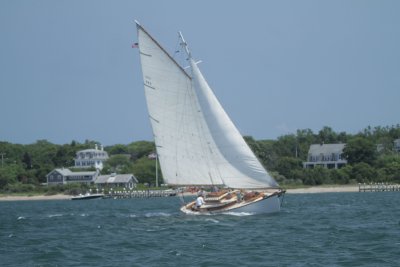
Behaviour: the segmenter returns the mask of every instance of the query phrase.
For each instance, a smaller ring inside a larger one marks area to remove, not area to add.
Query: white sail
[[[188,75],[175,61],[141,26],[137,25],[138,30],[139,46],[143,76],[146,98],[160,164],[164,179],[168,184],[201,185],[223,185],[233,188],[262,188],[278,186],[275,180],[270,177],[248,146],[218,101],[193,60],[189,57],[192,75]]]

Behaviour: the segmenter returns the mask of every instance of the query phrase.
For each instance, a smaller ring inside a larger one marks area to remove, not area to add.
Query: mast
[[[183,36],[180,30],[178,33],[181,40],[181,43],[180,43],[182,47],[184,47],[186,54],[188,55],[188,59],[189,59],[193,58],[191,57],[191,53],[188,47],[188,45]]]
[[[208,176],[212,185],[216,185],[215,184],[213,177],[213,176],[210,171],[211,167],[209,166],[212,164],[212,160],[210,160],[210,159],[207,152],[204,151],[205,148],[207,151],[211,151],[212,149],[210,146],[208,141],[204,142],[207,144],[207,148],[206,149],[203,145],[201,150],[204,157],[205,159],[206,157],[206,162],[208,170]],[[186,53],[188,57],[187,60],[189,61],[190,65],[192,64],[196,64],[200,62],[194,62],[190,51],[188,45],[183,36],[181,31],[179,31],[178,33],[181,41],[180,45],[184,48]],[[199,128],[197,129],[201,129],[203,131],[205,130],[199,125]],[[202,136],[204,135],[204,131],[201,135]],[[196,94],[195,91],[194,94]],[[220,179],[223,181],[221,178]]]

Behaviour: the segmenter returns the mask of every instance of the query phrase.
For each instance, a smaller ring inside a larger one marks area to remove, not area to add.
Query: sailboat
[[[150,120],[152,126],[158,158],[164,181],[170,185],[179,186],[196,186],[200,188],[219,188],[219,192],[210,192],[205,197],[205,203],[197,208],[194,201],[183,204],[180,210],[187,214],[223,213],[228,212],[270,213],[280,211],[281,201],[285,192],[268,173],[249,147],[217,99],[198,67],[181,32],[179,32],[180,43],[187,57],[188,67],[183,67],[136,21],[138,38],[138,42],[145,94]]]

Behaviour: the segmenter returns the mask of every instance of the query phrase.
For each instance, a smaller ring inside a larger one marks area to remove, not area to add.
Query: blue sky
[[[0,5],[0,141],[27,144],[43,138],[58,144],[70,143],[73,139],[83,143],[86,139],[98,141],[106,145],[153,139],[146,107],[138,51],[130,46],[136,39],[135,18],[169,51],[173,52],[178,41],[177,31],[182,31],[194,57],[202,61],[200,67],[213,90],[241,133],[259,139],[275,139],[281,135],[308,128],[317,133],[323,126],[330,126],[336,131],[355,133],[368,126],[386,126],[400,123],[400,1],[228,1],[203,0],[199,1],[117,1],[87,0],[83,1],[25,0],[1,0]]]

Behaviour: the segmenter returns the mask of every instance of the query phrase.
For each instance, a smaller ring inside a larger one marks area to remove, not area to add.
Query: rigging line
[[[183,110],[183,112],[181,112],[178,125],[180,125],[179,129],[184,132],[185,131],[185,127],[186,125],[184,117],[187,112],[186,110]],[[178,150],[177,145],[178,147],[178,142],[176,142],[175,145],[175,162],[176,170],[175,174],[177,177],[179,172],[180,172],[179,168],[178,159]],[[183,190],[181,190],[180,194],[178,193],[180,201],[182,206],[186,205],[186,203]],[[187,93],[188,95],[188,90],[186,90],[183,94],[183,100],[184,104],[183,105],[184,109],[188,106],[185,104],[188,100]],[[191,84],[192,83],[187,83],[185,88],[190,88]],[[180,137],[176,136],[176,138],[179,138],[182,142],[182,138],[184,137],[183,133]],[[190,155],[189,154],[186,150],[186,155]],[[187,140],[183,140],[184,143]]]
[[[186,109],[182,114],[181,120],[182,126],[181,128],[183,132],[191,131],[191,127],[188,127],[188,122],[184,120],[186,119],[187,120],[193,120],[193,109],[189,107],[192,107],[192,103],[189,101],[193,98],[190,97],[192,86],[191,82],[186,83],[186,90],[183,97],[185,99],[183,100],[185,109]],[[186,145],[185,148],[185,154],[190,156],[193,151],[193,148]],[[186,136],[186,138],[182,141],[186,144],[190,143]],[[190,114],[190,117],[186,117],[187,114]],[[184,134],[181,136],[185,136]]]
[[[215,162],[215,157],[217,152],[219,152],[218,148],[216,147],[214,142],[212,138],[211,139],[207,133],[207,123],[204,117],[204,114],[201,108],[201,105],[197,96],[197,92],[193,91],[195,103],[198,108],[197,116],[201,116],[203,119],[203,121],[206,125],[204,128],[204,124],[198,122],[196,125],[197,128],[201,134],[199,136],[200,142],[205,145],[201,145],[201,152],[205,160],[207,165],[209,178],[212,185],[218,184],[214,180],[219,178],[223,184],[225,184],[217,164]],[[196,81],[192,80],[193,86],[195,86],[195,82]],[[211,170],[213,170],[212,172],[211,174]]]
[[[176,136],[177,140],[175,142],[175,154],[176,178],[177,180],[180,174],[180,166],[178,160],[178,147],[179,143],[183,144],[187,144],[188,140],[185,134],[191,128],[186,126],[188,125],[187,120],[187,114],[194,114],[191,112],[193,105],[190,103],[192,91],[193,90],[191,81],[186,81],[186,89],[183,93],[180,100],[182,103],[183,109],[181,113],[177,113],[178,123],[178,131],[179,135]],[[193,152],[191,147],[184,145],[183,149],[184,149],[183,155],[189,155]],[[180,38],[179,37],[177,45],[180,49],[182,45]],[[183,53],[180,53],[181,57],[182,58]],[[182,51],[180,50],[176,50],[177,52]],[[176,53],[175,52],[174,57]],[[186,174],[187,176],[187,171]]]
[[[187,114],[194,114],[190,112],[192,105],[190,102],[191,97],[190,96],[190,92],[192,88],[192,84],[190,80],[186,80],[185,85],[185,90],[180,93],[182,93],[177,100],[182,106],[182,110],[176,110],[176,116],[178,119],[178,123],[177,134],[175,142],[175,164],[176,168],[175,172],[176,180],[181,174],[181,167],[179,163],[178,156],[182,157],[183,156],[191,155],[191,152],[193,152],[187,145],[183,146],[186,151],[182,151],[180,155],[178,155],[179,149],[178,151],[178,146],[184,144],[188,143],[187,137],[185,137],[185,133],[189,130],[187,119]]]
[[[174,60],[175,58],[175,57],[179,52],[180,54],[181,49],[180,51],[180,45],[181,47],[180,43],[180,39],[178,37],[177,43],[176,43],[173,55]]]
[[[185,120],[185,114],[187,114],[186,110],[182,110],[184,111],[179,114],[177,110],[177,114],[176,114],[179,119],[178,126],[178,135],[176,136],[177,140],[175,140],[175,164],[176,168],[175,173],[175,179],[179,179],[178,178],[180,174],[180,167],[178,161],[178,146],[180,142],[185,142],[188,140],[183,140],[184,136],[185,128],[186,125]],[[173,56],[174,59],[181,50],[181,41],[178,37]],[[183,105],[184,109],[187,107],[186,103],[188,99],[187,96],[190,90],[186,90],[183,94]],[[191,82],[186,84],[186,88],[190,88],[191,86]],[[189,155],[188,151],[186,151],[186,155]],[[177,59],[176,59],[176,61],[181,61]],[[180,55],[182,54],[181,52]],[[180,135],[179,133],[180,130]]]
[[[214,186],[215,184],[213,177],[213,176],[210,171],[211,171],[214,160],[210,156],[215,154],[214,153],[212,148],[210,144],[210,140],[207,140],[206,135],[207,137],[207,132],[203,124],[198,121],[196,124],[199,133],[203,133],[199,135],[200,143],[203,144],[207,144],[205,145],[207,146],[201,145],[201,152],[204,158],[208,169],[208,173],[211,184]],[[199,100],[195,91],[193,90],[192,94],[194,94],[194,99],[198,110],[197,115],[203,117],[203,121],[206,125],[207,123],[204,118],[204,115],[201,109],[201,104],[200,106]],[[196,82],[192,82],[194,88]],[[208,149],[212,153],[206,153]],[[219,169],[214,165],[216,167],[217,171]]]
[[[183,140],[184,136],[185,128],[186,124],[184,119],[186,114],[189,113],[185,109],[185,107],[187,107],[186,103],[188,98],[187,97],[188,90],[186,90],[183,94],[183,111],[179,115],[178,110],[176,115],[179,119],[178,126],[178,135],[176,136],[175,145],[175,161],[176,171],[176,175],[177,177],[179,172],[180,174],[180,168],[178,162],[178,144],[181,142],[186,142],[186,140]],[[187,89],[190,85],[190,83],[185,85]],[[189,154],[186,150],[186,155],[190,155]]]

